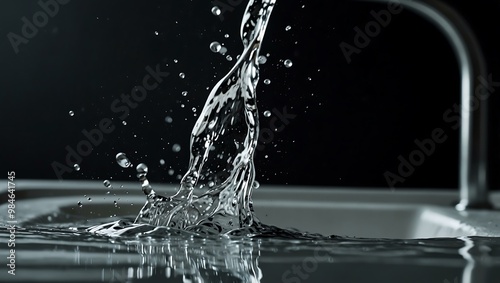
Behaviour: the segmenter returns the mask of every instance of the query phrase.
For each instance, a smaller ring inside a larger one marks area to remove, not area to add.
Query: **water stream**
[[[222,233],[246,235],[259,235],[259,233],[275,233],[270,226],[262,225],[254,213],[252,205],[252,192],[254,184],[255,172],[253,158],[259,134],[259,118],[256,101],[256,90],[259,80],[259,54],[266,28],[276,0],[250,0],[247,6],[241,23],[240,34],[243,50],[236,63],[230,70],[215,86],[210,93],[203,109],[191,133],[189,169],[180,182],[180,187],[175,195],[167,197],[158,195],[151,186],[147,178],[147,166],[140,164],[137,168],[138,177],[142,184],[142,189],[147,197],[147,201],[134,222],[134,227],[144,224],[167,227],[206,234],[218,234]],[[102,226],[89,228],[89,232],[107,234]],[[116,227],[124,227],[123,223],[116,223],[111,229],[115,234]],[[120,165],[124,162],[123,155],[118,154],[117,161]]]

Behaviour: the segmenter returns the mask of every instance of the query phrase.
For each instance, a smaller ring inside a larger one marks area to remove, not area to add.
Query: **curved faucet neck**
[[[473,32],[461,15],[449,6],[438,0],[366,0],[364,1],[400,3],[404,7],[424,17],[441,30],[450,43],[457,58],[460,69],[461,83],[461,114],[459,166],[459,179],[460,201],[456,206],[456,210],[464,210],[472,208],[492,208],[488,196],[487,157],[487,122],[488,100],[476,94],[476,81],[481,78],[483,86],[486,81],[486,64],[479,44]]]

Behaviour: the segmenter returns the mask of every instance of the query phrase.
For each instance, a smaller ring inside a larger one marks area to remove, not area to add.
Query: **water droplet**
[[[258,189],[260,187],[260,183],[259,182],[255,180],[253,183],[253,187],[254,189]]]
[[[194,106],[192,109],[193,112],[196,112],[197,110]]]
[[[218,53],[221,49],[221,44],[219,42],[215,41],[210,44],[210,50],[215,53]]]
[[[160,159],[159,163],[161,164],[159,165],[165,165],[165,160],[164,159]]]
[[[229,34],[225,34],[224,36],[225,38],[229,38]]]
[[[225,55],[227,51],[227,48],[223,46],[222,46],[219,52],[220,54]]]
[[[174,144],[172,147],[172,151],[175,152],[180,152],[181,150],[181,146],[178,144]]]
[[[178,60],[176,59],[172,60],[175,62],[173,63],[178,63]]]
[[[213,7],[212,7],[211,11],[213,15],[218,16],[221,14],[221,11],[219,7],[215,6]]]
[[[171,177],[175,172],[173,169],[169,169],[168,172],[168,173]]]
[[[81,207],[84,205],[80,202],[82,201],[78,201],[77,205],[80,207]]]
[[[158,31],[156,31],[154,32],[157,37],[159,35]]]
[[[91,202],[92,200],[92,198],[90,197],[88,197],[88,201]]]
[[[264,82],[264,84],[268,85],[272,82],[271,81],[270,79],[266,79],[262,82]]]
[[[76,171],[80,171],[81,167],[80,168],[79,164],[74,164],[73,166]]]
[[[69,115],[72,116],[74,116],[75,113],[73,111],[69,111]]]
[[[179,72],[179,76],[182,80],[183,79],[185,78],[185,74],[181,72],[180,74]]]
[[[258,63],[261,64],[265,64],[267,61],[267,57],[262,55],[258,57]]]
[[[124,153],[118,153],[116,156],[116,160],[119,165],[124,168],[127,168],[131,166],[131,164],[129,160]]]
[[[104,180],[103,183],[104,186],[108,188],[111,187],[111,182],[108,180]]]
[[[265,118],[266,117],[270,117],[271,116],[271,112],[268,110],[267,109],[264,113]]]
[[[172,117],[168,116],[165,117],[165,122],[170,123],[174,122],[173,121]]]
[[[285,27],[286,32],[287,31],[291,30],[291,26],[289,25]]]
[[[289,68],[292,67],[293,63],[290,59],[286,59],[284,62],[285,67]]]
[[[181,94],[183,96],[187,96],[188,92],[186,91],[182,91]]]
[[[226,58],[228,61],[232,61],[234,59],[229,55],[227,55]]]
[[[208,184],[209,187],[211,188],[216,184],[212,181],[210,181]]]
[[[122,121],[123,126],[124,125],[127,125],[127,122],[126,121]]]
[[[142,163],[141,163],[137,165],[136,170],[138,174],[142,174],[146,175],[148,172],[148,168],[146,164]]]

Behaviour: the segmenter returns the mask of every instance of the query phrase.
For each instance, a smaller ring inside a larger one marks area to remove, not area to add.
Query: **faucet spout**
[[[476,208],[481,209],[487,209],[492,208],[488,195],[487,160],[487,127],[488,101],[475,93],[475,81],[481,78],[483,85],[486,80],[486,64],[479,44],[473,32],[461,15],[451,7],[438,0],[364,0],[378,2],[394,1],[394,4],[400,3],[403,7],[423,16],[441,30],[452,46],[460,67],[461,85],[461,115],[459,165],[459,180],[460,202],[454,207],[460,211]]]

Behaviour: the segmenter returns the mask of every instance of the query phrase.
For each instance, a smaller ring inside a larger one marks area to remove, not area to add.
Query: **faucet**
[[[488,194],[487,165],[487,122],[488,103],[487,99],[478,99],[480,106],[476,109],[470,109],[470,101],[474,101],[475,86],[474,82],[478,78],[486,78],[486,65],[481,49],[473,32],[461,15],[451,7],[438,0],[363,0],[371,2],[391,2],[398,4],[422,16],[431,22],[442,31],[452,46],[460,67],[461,85],[461,118],[459,156],[459,188],[460,200],[455,208],[460,211],[464,211],[468,209],[492,209]]]

